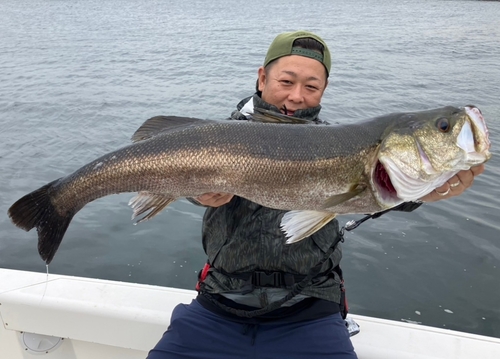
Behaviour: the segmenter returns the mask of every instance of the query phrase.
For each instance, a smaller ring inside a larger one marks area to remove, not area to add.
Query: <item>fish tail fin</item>
[[[51,262],[73,217],[76,212],[60,215],[57,211],[56,207],[52,204],[49,192],[48,191],[58,179],[24,196],[14,203],[8,210],[8,214],[14,224],[28,232],[33,228],[37,228],[38,236],[38,250],[41,257],[48,265]]]

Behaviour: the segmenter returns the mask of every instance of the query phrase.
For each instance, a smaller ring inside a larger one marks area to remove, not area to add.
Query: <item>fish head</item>
[[[486,162],[491,157],[490,148],[489,132],[481,112],[477,107],[470,105],[462,108],[446,107],[434,110],[395,115],[394,120],[385,132],[380,145],[378,155],[378,161],[372,173],[372,184],[377,190],[378,199],[383,203],[391,202],[412,201],[417,200],[443,184],[461,170],[466,170],[473,166]]]

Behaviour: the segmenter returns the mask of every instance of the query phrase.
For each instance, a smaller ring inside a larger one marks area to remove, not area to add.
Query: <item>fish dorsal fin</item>
[[[334,213],[306,210],[296,210],[294,211],[290,211],[285,213],[281,221],[281,228],[287,238],[286,244],[289,244],[297,242],[312,235],[333,219],[335,218],[336,214]]]
[[[303,119],[297,117],[289,116],[276,112],[260,108],[254,108],[254,113],[249,116],[250,120],[257,122],[271,123],[290,124],[306,124],[310,123],[310,121]]]
[[[155,116],[145,121],[133,135],[131,139],[134,142],[145,140],[165,131],[171,131],[180,129],[199,124],[202,125],[208,122],[202,119],[186,117],[170,116]]]
[[[332,196],[327,199],[324,203],[323,207],[326,209],[334,207],[349,200],[349,199],[353,198],[363,192],[367,187],[367,186],[363,184],[359,184],[352,187],[348,192]]]

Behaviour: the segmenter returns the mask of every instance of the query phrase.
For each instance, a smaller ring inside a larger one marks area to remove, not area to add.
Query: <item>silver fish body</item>
[[[194,197],[207,192],[221,192],[232,193],[268,207],[290,211],[283,218],[282,227],[292,243],[313,233],[338,214],[353,213],[373,213],[393,207],[405,201],[416,200],[442,184],[460,170],[482,163],[490,158],[488,131],[481,113],[473,105],[461,109],[450,107],[421,112],[392,114],[353,124],[336,126],[235,121],[207,121],[189,118],[159,116],[146,121],[133,136],[133,144],[100,157],[67,176],[52,182],[18,200],[8,211],[13,223],[26,230],[37,227],[39,238],[39,253],[47,263],[51,261],[73,216],[90,201],[112,194],[127,192],[140,192],[131,202],[136,217],[145,213],[144,219],[150,219],[178,197]]]

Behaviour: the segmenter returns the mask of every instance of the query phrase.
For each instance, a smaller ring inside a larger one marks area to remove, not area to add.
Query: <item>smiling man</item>
[[[223,193],[208,193],[196,199],[199,203],[208,207],[203,220],[203,246],[208,258],[207,263],[201,272],[197,288],[200,294],[190,305],[178,305],[172,313],[171,324],[160,341],[149,354],[148,359],[193,358],[223,359],[236,358],[321,358],[352,359],[356,358],[343,318],[346,314],[344,291],[340,263],[342,252],[338,242],[341,238],[338,221],[333,220],[311,236],[288,246],[279,225],[284,211],[264,207],[243,198]],[[234,120],[246,120],[256,107],[295,116],[308,121],[313,125],[325,123],[318,118],[321,107],[320,102],[327,85],[331,66],[330,51],[320,36],[304,31],[279,34],[269,47],[263,66],[258,69],[257,93],[241,101],[230,117]],[[475,176],[485,170],[483,165],[468,171],[463,171],[422,199],[429,202],[458,195],[471,185]],[[319,272],[297,294],[293,288],[311,273],[311,268],[320,268]],[[419,207],[421,203],[404,203],[397,210],[411,211]],[[329,248],[335,248],[329,256]]]
[[[253,112],[253,106],[257,107],[281,112],[281,113],[317,122],[322,122],[317,117],[321,108],[320,105],[321,99],[328,84],[328,78],[331,65],[330,53],[326,45],[321,38],[310,32],[301,31],[290,33],[285,33],[278,35],[271,45],[264,61],[264,65],[258,69],[258,78],[256,88],[257,92],[252,97],[242,100],[238,106],[238,110],[232,114],[232,119],[246,119],[245,115]]]
[[[282,113],[291,116],[295,115],[295,111],[319,107],[321,99],[326,88],[329,68],[324,65],[330,61],[328,52],[326,60],[319,50],[308,49],[300,47],[301,41],[306,47],[308,42],[314,43],[311,37],[310,39],[297,39],[296,46],[290,49],[285,46],[277,48],[266,56],[264,66],[258,69],[258,90],[260,91],[262,100],[279,108]],[[280,44],[288,37],[293,38],[294,35],[284,34],[274,42]],[[291,56],[282,56],[291,52]]]

